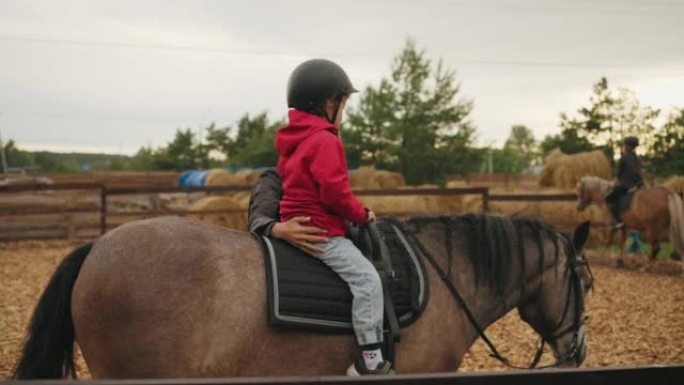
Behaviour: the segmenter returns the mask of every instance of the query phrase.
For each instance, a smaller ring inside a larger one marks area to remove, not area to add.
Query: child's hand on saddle
[[[368,209],[368,214],[367,223],[371,223],[376,221],[376,219],[377,219],[375,214],[372,210]]]
[[[282,239],[310,255],[314,255],[322,253],[323,249],[316,244],[327,242],[328,238],[324,235],[327,231],[317,227],[301,225],[310,222],[310,217],[297,216],[288,220],[289,221],[276,223],[271,230],[271,235],[277,238]]]

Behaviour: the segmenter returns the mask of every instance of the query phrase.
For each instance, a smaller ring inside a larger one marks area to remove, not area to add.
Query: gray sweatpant
[[[316,256],[339,275],[349,286],[353,296],[352,311],[352,321],[358,344],[363,345],[374,344],[382,342],[383,312],[383,293],[380,278],[373,264],[363,256],[356,246],[347,238],[337,236],[329,239],[327,243],[321,245],[325,252]]]

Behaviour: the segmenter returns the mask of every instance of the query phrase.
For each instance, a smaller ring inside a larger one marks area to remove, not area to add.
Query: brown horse
[[[353,336],[273,329],[267,325],[266,281],[261,247],[251,235],[188,219],[169,217],[129,223],[74,251],[61,263],[42,295],[32,317],[22,355],[15,370],[14,378],[57,378],[74,375],[73,358],[74,338],[78,343],[92,375],[97,378],[211,377],[342,374],[353,359],[355,347]],[[455,371],[478,334],[448,287],[454,285],[483,329],[514,308],[552,347],[558,366],[579,366],[585,357],[584,296],[592,281],[580,251],[589,233],[588,222],[576,230],[574,240],[533,219],[471,215],[459,217],[414,217],[403,223],[422,248],[423,259],[429,254],[436,264],[425,263],[430,283],[430,299],[420,319],[404,329],[394,365],[399,373]]]
[[[669,229],[669,239],[673,246],[672,258],[679,260],[684,256],[684,208],[681,197],[664,187],[645,187],[637,190],[634,194],[629,210],[620,215],[624,225],[621,232],[620,257],[624,256],[623,251],[628,229],[639,230],[651,245],[651,260],[655,259],[659,253],[661,236]],[[610,215],[604,200],[612,187],[612,182],[593,176],[584,176],[578,184],[578,202],[577,209],[582,212],[589,204],[594,203],[598,204],[606,210],[606,215]],[[611,246],[615,230],[609,229],[607,247]]]

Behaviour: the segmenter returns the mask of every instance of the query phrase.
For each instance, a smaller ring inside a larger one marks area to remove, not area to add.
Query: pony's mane
[[[610,188],[611,182],[596,176],[583,176],[580,180],[580,185],[582,190],[591,189],[600,189],[600,191],[605,191]]]
[[[450,276],[453,256],[453,238],[459,234],[466,247],[465,251],[474,267],[475,272],[476,286],[483,282],[488,284],[501,294],[507,283],[513,278],[523,288],[526,281],[526,261],[524,245],[526,240],[533,241],[540,253],[539,263],[542,273],[547,259],[544,244],[546,240],[554,244],[554,266],[558,263],[561,246],[568,256],[568,242],[564,240],[564,235],[560,233],[553,227],[536,219],[522,216],[507,217],[491,215],[473,214],[447,216],[413,216],[407,220],[406,224],[419,230],[422,227],[436,224],[444,228],[448,263],[447,271]],[[509,278],[510,265],[517,262],[520,266],[517,276]]]

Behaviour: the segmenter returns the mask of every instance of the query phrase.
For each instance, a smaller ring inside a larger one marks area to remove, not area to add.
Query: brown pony
[[[621,214],[621,218],[625,226],[621,229],[620,257],[624,256],[623,251],[628,229],[638,230],[651,245],[652,249],[650,259],[654,260],[660,250],[660,243],[661,237],[669,228],[669,239],[673,246],[672,258],[679,261],[684,255],[684,207],[680,196],[664,187],[645,187],[637,190],[634,194],[629,210]],[[610,215],[604,199],[612,187],[612,182],[593,176],[584,176],[577,185],[578,202],[577,209],[582,212],[590,203],[596,203],[605,209],[606,215]],[[610,228],[607,247],[611,247],[615,230]]]
[[[74,339],[78,344],[94,378],[281,376],[310,376],[342,374],[353,359],[355,347],[353,336],[275,329],[268,327],[264,263],[259,244],[251,235],[188,219],[167,217],[129,223],[113,230],[92,243],[76,249],[59,266],[41,296],[28,329],[28,337],[14,373],[14,378],[59,378],[75,374],[73,363]],[[455,287],[483,329],[514,308],[552,348],[558,366],[579,366],[585,357],[584,296],[591,282],[585,260],[579,253],[589,233],[588,222],[578,228],[573,241],[537,220],[476,215],[461,216],[415,217],[403,223],[421,247],[423,258],[432,257],[434,264],[425,262],[430,285],[430,299],[420,319],[404,329],[394,365],[399,373],[455,371],[478,334],[448,287]]]

